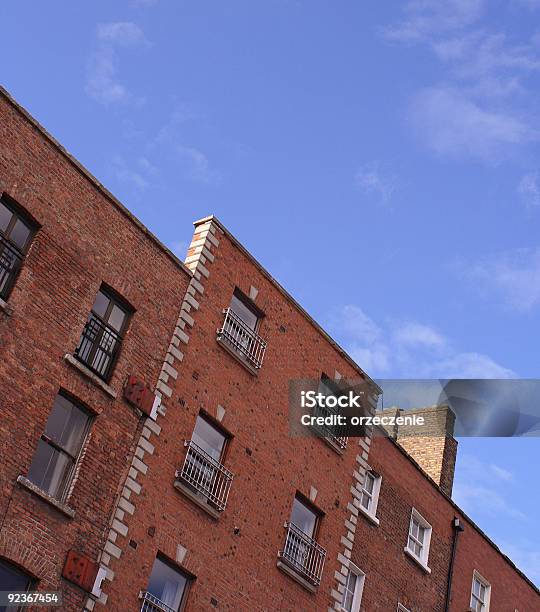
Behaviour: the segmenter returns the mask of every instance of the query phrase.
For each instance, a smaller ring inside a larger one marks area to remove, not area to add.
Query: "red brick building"
[[[289,380],[361,379],[366,381],[373,410],[380,389],[213,216],[197,222],[185,264],[178,260],[2,90],[0,97],[0,260],[0,393],[4,417],[0,425],[0,587],[62,592],[62,610],[163,611],[243,610],[248,611],[397,610],[399,604],[412,612],[463,611],[470,607],[475,571],[477,598],[491,597],[489,611],[538,610],[540,593],[450,501],[455,445],[451,438],[419,444],[379,437],[317,439],[289,436]],[[451,607],[445,608],[456,516],[464,527],[454,551]],[[419,459],[428,476],[404,449]]]

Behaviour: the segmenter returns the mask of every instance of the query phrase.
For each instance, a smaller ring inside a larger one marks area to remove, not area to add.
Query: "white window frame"
[[[354,563],[350,562],[348,570],[356,575],[357,577],[353,599],[351,612],[360,612],[360,608],[366,576],[366,574],[359,569]],[[342,604],[341,611],[346,611]],[[344,590],[342,601],[342,603],[345,595],[345,591]]]
[[[359,510],[373,523],[378,526],[379,524],[379,520],[376,515],[379,497],[382,481],[382,476],[370,469],[367,470],[361,492],[361,496],[359,500]],[[371,494],[365,489],[365,481],[368,476],[369,473],[374,479],[373,486],[373,490]],[[364,496],[369,496],[371,499],[371,505],[369,509],[365,507],[362,503]]]
[[[397,612],[412,612],[408,609],[402,604],[398,602],[397,608]]]
[[[491,584],[476,570],[474,570],[471,585],[470,606],[470,610],[475,610],[472,606],[473,598],[473,592],[475,580],[484,586],[485,590],[486,600],[484,603],[483,601],[484,607],[481,612],[489,612],[490,607],[491,589]]]
[[[424,571],[431,574],[431,570],[428,566],[429,553],[432,531],[432,526],[414,507],[412,508],[407,537],[407,542],[404,551],[407,554],[421,566]],[[409,540],[412,534],[411,531],[414,519],[419,525],[425,529],[425,534],[423,542],[421,544],[422,547],[420,557],[409,547]]]

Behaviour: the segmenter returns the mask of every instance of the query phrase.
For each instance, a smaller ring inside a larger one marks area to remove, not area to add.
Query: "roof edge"
[[[376,427],[383,432],[380,436],[389,440],[413,465],[421,474],[451,505],[471,526],[475,530],[486,540],[497,553],[501,555],[506,562],[540,595],[540,588],[521,570],[517,566],[499,547],[457,504],[451,497],[444,492],[441,488],[433,479],[403,447],[395,440],[386,434],[385,430],[379,426]]]
[[[353,368],[381,395],[382,390],[376,382],[364,371],[339,343],[332,338],[324,329],[299,303],[238,240],[224,225],[215,215],[209,215],[193,222],[195,227],[211,221],[216,224],[231,241],[259,270],[284,296],[312,325],[334,348],[342,357],[346,359]]]
[[[152,241],[180,268],[191,278],[192,274],[182,260],[178,257],[132,213],[87,169],[53,136],[22,106],[18,103],[12,95],[0,84],[0,95],[25,119],[74,166],[76,170],[92,183],[94,187],[104,195],[120,212]]]

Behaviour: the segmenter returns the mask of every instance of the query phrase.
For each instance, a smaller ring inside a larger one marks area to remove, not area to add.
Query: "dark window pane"
[[[297,498],[295,498],[291,515],[291,523],[292,523],[310,537],[313,537],[317,518],[317,515]]]
[[[30,233],[30,229],[21,219],[17,219],[9,234],[9,238],[22,250],[26,246]]]
[[[0,231],[5,232],[10,221],[12,217],[11,211],[0,201]]]
[[[194,443],[217,461],[220,460],[225,442],[226,436],[210,424],[210,423],[200,416],[198,416],[196,422],[192,437]]]
[[[186,591],[187,579],[185,575],[172,567],[158,558],[156,558],[153,567],[148,586],[148,591],[168,606],[174,610],[178,610]]]
[[[18,568],[4,561],[0,560],[0,591],[26,591],[31,588],[33,581],[31,577]],[[10,606],[0,606],[0,612],[14,611],[18,607]]]
[[[110,301],[109,298],[100,291],[99,291],[97,295],[94,303],[92,309],[92,311],[102,318],[104,318]]]
[[[28,479],[50,495],[58,498],[62,497],[64,490],[63,488],[72,465],[72,463],[68,456],[58,451],[43,440],[40,440],[29,470]]]
[[[235,295],[233,295],[231,301],[230,307],[233,312],[249,327],[254,330],[256,329],[258,318],[256,314],[251,310]]]
[[[117,331],[121,331],[126,315],[126,313],[121,308],[114,304],[112,308],[110,313],[108,322],[111,327]]]
[[[87,414],[62,395],[57,395],[54,405],[46,425],[45,431],[46,435],[52,439],[60,446],[73,455],[77,455],[81,447],[88,420]]]

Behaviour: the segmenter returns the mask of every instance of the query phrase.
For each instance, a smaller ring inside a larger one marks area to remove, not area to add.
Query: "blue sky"
[[[185,253],[194,219],[214,212],[249,249],[374,377],[537,377],[540,300],[540,117],[538,110],[540,63],[540,0],[412,0],[408,2],[268,0],[190,1],[152,0],[36,3],[23,0],[0,4],[2,31],[2,84],[151,229],[182,257]],[[539,440],[462,439],[455,497],[471,515],[536,581],[540,583],[540,537],[534,517],[540,504]]]

